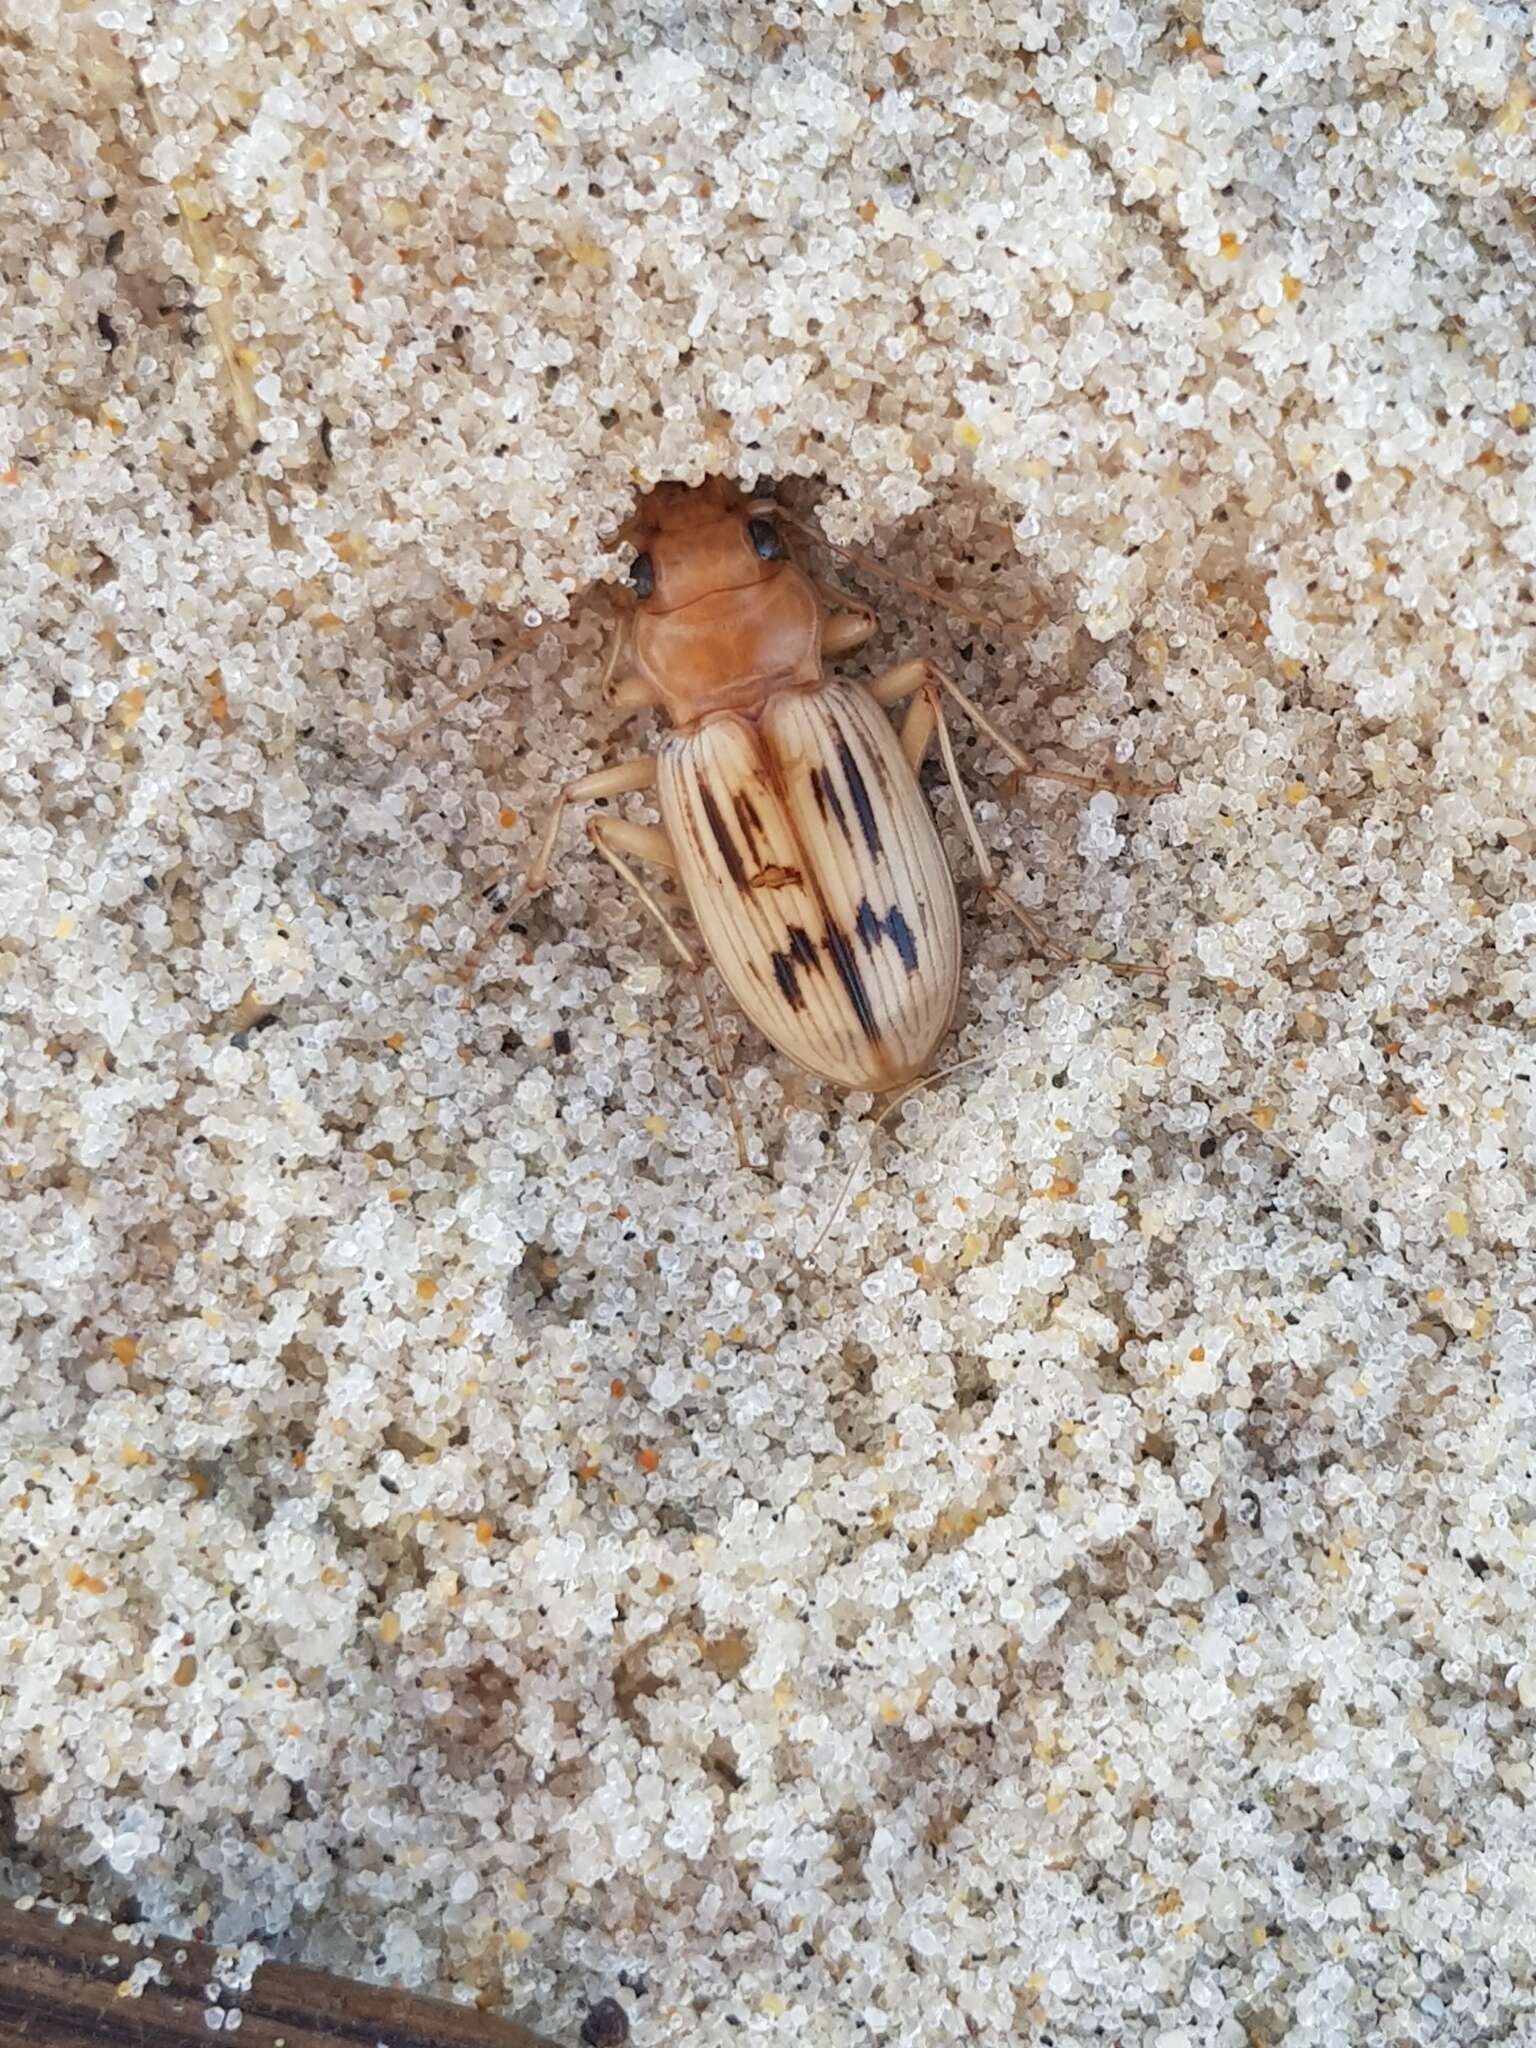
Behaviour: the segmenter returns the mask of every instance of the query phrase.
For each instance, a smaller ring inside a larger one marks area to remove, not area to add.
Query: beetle
[[[578,777],[560,789],[520,892],[463,964],[465,978],[520,906],[547,886],[560,823],[569,804],[654,790],[660,824],[600,814],[587,821],[587,838],[657,923],[678,963],[694,978],[728,1102],[729,1081],[697,954],[635,867],[651,862],[677,877],[706,953],[735,1002],[774,1047],[810,1073],[850,1091],[885,1093],[927,1072],[954,1019],[962,975],[961,922],[954,880],[917,774],[935,737],[985,888],[1008,906],[1047,953],[1070,959],[1000,887],[962,785],[945,714],[946,696],[1025,774],[1141,795],[1161,794],[1161,786],[1107,782],[1033,765],[932,661],[908,659],[862,685],[828,675],[825,664],[864,646],[877,628],[874,611],[811,577],[788,552],[779,505],[718,477],[698,486],[659,484],[640,503],[631,526],[633,608],[613,647],[603,685],[626,714],[659,709],[669,727],[655,752]],[[898,732],[885,714],[903,701],[909,706]],[[1106,962],[1116,972],[1157,973],[1157,968]]]

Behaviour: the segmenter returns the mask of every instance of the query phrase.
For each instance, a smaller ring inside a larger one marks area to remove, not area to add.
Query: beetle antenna
[[[937,604],[948,613],[984,630],[1017,631],[1026,628],[1043,616],[1043,607],[1037,607],[1028,618],[1011,618],[976,611],[960,604],[948,593],[935,586],[905,576],[865,553],[831,540],[821,529],[777,506],[774,515],[780,522],[793,527],[848,561],[861,571]]]
[[[468,684],[399,733],[379,732],[378,737],[395,749],[406,747],[446,717],[449,713],[481,692],[521,653],[527,652],[536,642],[539,634],[565,622],[545,619],[535,626],[525,626],[506,643],[483,671]],[[599,696],[606,696],[624,650],[625,637],[622,628],[609,647],[599,686]]]
[[[451,711],[479,694],[507,667],[517,654],[526,650],[528,642],[524,636],[520,636],[507,646],[468,684],[399,733],[383,733],[379,735],[387,744],[397,749],[406,747],[445,718]]]

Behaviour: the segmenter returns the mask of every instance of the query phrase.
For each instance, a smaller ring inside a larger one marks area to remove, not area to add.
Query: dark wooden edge
[[[220,1952],[211,1944],[119,1940],[104,1923],[81,1916],[66,1925],[50,1908],[22,1911],[0,1901],[0,2048],[173,2048],[173,2044],[236,2048],[554,2048],[554,2044],[508,2020],[467,2007],[441,2003],[398,1989],[368,1985],[285,1964],[263,1963],[248,1990],[207,1995]],[[136,1964],[153,1957],[164,1969],[136,1998],[119,1992]],[[239,2012],[238,2031],[208,2025],[211,2007]]]

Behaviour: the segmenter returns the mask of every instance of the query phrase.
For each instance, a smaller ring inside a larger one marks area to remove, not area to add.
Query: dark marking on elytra
[[[707,783],[701,783],[699,790],[702,808],[731,879],[739,889],[747,885],[745,872],[739,853]]]
[[[918,950],[915,936],[899,905],[893,903],[883,920],[876,914],[867,897],[860,902],[855,928],[866,953],[872,953],[883,937],[891,940],[908,975],[915,973],[918,959]]]
[[[797,925],[789,929],[790,952],[795,961],[802,967],[811,972],[821,972],[821,964],[814,944],[803,926]]]
[[[845,738],[839,736],[838,753],[854,808],[867,848],[871,855],[878,856],[882,848],[877,820],[862,773]]]
[[[762,829],[761,817],[750,797],[738,791],[733,800],[735,815],[748,851],[754,859],[758,858],[758,842]]]
[[[811,770],[811,789],[820,816],[825,820],[830,810],[847,842],[851,845],[851,836],[844,808],[833,785],[817,767]]]
[[[893,904],[888,911],[885,923],[885,929],[895,945],[899,956],[909,976],[916,972],[918,957],[916,942],[911,928],[898,906]]]
[[[804,1007],[805,998],[800,989],[798,975],[789,955],[780,950],[774,950],[771,957],[775,978],[781,993],[792,1010],[798,1011]]]
[[[775,864],[760,869],[750,879],[750,886],[755,889],[775,890],[780,888],[800,885],[803,879],[800,870],[791,867]]]
[[[878,1042],[881,1034],[879,1024],[872,1009],[857,960],[846,936],[836,928],[830,928],[824,942],[864,1036],[870,1043]]]
[[[792,1009],[798,1011],[805,1006],[805,998],[800,986],[799,972],[821,973],[822,966],[814,943],[803,926],[795,925],[788,929],[789,950],[774,950],[771,956],[774,975],[781,992]]]

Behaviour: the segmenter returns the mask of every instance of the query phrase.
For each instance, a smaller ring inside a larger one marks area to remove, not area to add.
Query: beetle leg
[[[655,865],[675,873],[679,865],[670,839],[663,827],[640,823],[617,817],[591,819],[587,826],[588,837],[596,844],[599,837],[628,857]]]
[[[971,722],[1027,777],[1061,782],[1081,788],[1149,798],[1172,792],[1174,784],[1150,784],[1104,777],[1093,777],[1035,763],[1022,753],[957,685],[929,659],[920,657],[894,667],[868,684],[871,693],[882,705],[893,705],[926,689],[943,690],[957,703]]]
[[[644,676],[628,672],[607,688],[606,693],[608,703],[626,715],[657,705],[662,700]]]
[[[1010,912],[1042,953],[1063,964],[1074,964],[1078,958],[1052,937],[1040,921],[1003,887],[978,830],[970,800],[961,776],[938,686],[944,679],[940,675],[934,680],[925,680],[902,728],[902,744],[905,752],[910,734],[914,745],[922,738],[915,757],[908,755],[915,769],[929,738],[936,733],[946,777],[953,792],[978,867],[982,889]],[[1158,966],[1098,960],[1108,971],[1133,978],[1145,974],[1165,978],[1165,970]]]
[[[848,611],[868,616],[873,623],[876,617],[873,607],[859,597],[838,587],[808,571],[807,575],[817,593],[831,611]]]
[[[911,702],[899,730],[899,741],[904,757],[915,776],[920,770],[939,721],[938,699],[935,692],[924,688]]]
[[[818,577],[810,576],[812,586],[827,609],[822,631],[822,651],[829,658],[836,659],[864,645],[878,631],[878,619],[874,610],[858,598],[827,583]]]
[[[864,645],[877,630],[877,620],[872,612],[862,609],[835,609],[825,618],[822,629],[822,652],[827,658],[836,659]]]
[[[630,648],[631,637],[627,620],[621,620],[608,654],[599,683],[599,694],[612,706],[626,715],[658,704],[662,701],[659,694],[643,676],[631,670],[621,671],[624,659]]]
[[[681,967],[693,978],[723,1095],[735,1139],[739,1162],[745,1170],[750,1164],[721,1034],[708,994],[701,965],[660,902],[651,893],[626,856],[653,861],[675,870],[678,862],[666,834],[661,828],[635,824],[625,820],[596,817],[587,822],[588,840],[640,902],[660,928]]]
[[[1061,960],[1072,959],[1021,906],[1017,905],[999,883],[991,857],[981,838],[954,751],[937,683],[923,672],[912,682],[912,673],[929,671],[931,664],[922,660],[906,663],[877,679],[872,688],[883,702],[894,702],[916,690],[899,732],[903,754],[915,775],[936,733],[944,768],[977,864],[983,891],[1001,897],[1030,931],[1038,947]],[[898,690],[893,686],[899,681],[905,686]]]
[[[952,616],[961,618],[985,630],[1017,631],[1034,623],[1042,616],[1043,607],[1037,605],[1028,618],[1010,620],[999,615],[972,610],[960,604],[953,595],[921,581],[905,576],[866,554],[830,540],[821,529],[780,507],[776,507],[775,516],[849,562],[861,571],[936,603]]]
[[[556,839],[566,806],[573,801],[591,800],[643,790],[654,786],[657,771],[654,756],[641,756],[572,780],[560,789],[521,889],[487,929],[458,969],[459,977],[468,984],[476,972],[483,957],[527,901],[546,887]]]

